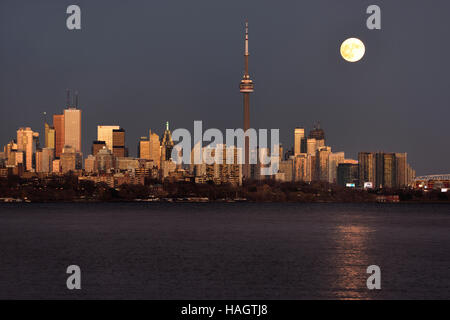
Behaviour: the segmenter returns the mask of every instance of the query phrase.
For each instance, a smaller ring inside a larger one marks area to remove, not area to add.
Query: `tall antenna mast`
[[[248,22],[246,19],[245,26],[245,50],[244,54],[245,58],[245,76],[247,77],[249,76],[249,72],[248,59],[249,53],[248,36]]]
[[[75,108],[78,108],[78,91],[75,91]]]
[[[70,89],[66,89],[67,95],[66,102],[66,106],[69,107],[70,107]]]

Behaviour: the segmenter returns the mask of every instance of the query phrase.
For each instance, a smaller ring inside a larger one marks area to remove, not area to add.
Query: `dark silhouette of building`
[[[345,187],[347,184],[351,184],[358,185],[359,181],[359,166],[358,164],[348,163],[341,163],[338,165],[337,172],[337,181],[338,185]]]
[[[323,129],[321,128],[320,127],[320,122],[316,123],[318,124],[314,124],[314,129],[311,130],[309,134],[309,138],[312,139],[321,140],[325,140],[325,133]]]

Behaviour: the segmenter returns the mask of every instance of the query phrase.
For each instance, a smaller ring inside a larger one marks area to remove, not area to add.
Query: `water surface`
[[[17,298],[39,298],[203,299],[450,299],[450,204],[273,204],[227,203],[221,204],[95,203],[91,204],[0,204],[0,299]],[[80,265],[82,272],[82,291],[69,291],[66,287],[66,267],[73,264]],[[382,289],[369,291],[366,286],[366,267],[374,264],[381,267]]]

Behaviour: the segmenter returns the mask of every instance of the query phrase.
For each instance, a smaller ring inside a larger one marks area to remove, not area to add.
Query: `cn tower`
[[[254,90],[254,86],[253,82],[250,78],[249,71],[249,61],[248,38],[248,23],[246,20],[245,27],[245,47],[244,51],[245,65],[245,69],[243,78],[240,83],[240,91],[243,95],[244,105],[244,133],[250,128],[250,95]],[[250,178],[249,150],[249,137],[245,135],[244,159],[243,176],[246,180]]]

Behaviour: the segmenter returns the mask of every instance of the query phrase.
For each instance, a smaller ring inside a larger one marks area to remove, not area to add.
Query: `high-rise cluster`
[[[4,147],[4,157],[6,161],[7,172],[19,175],[32,172],[39,173],[63,173],[74,170],[82,170],[82,165],[81,160],[82,156],[81,151],[82,142],[81,111],[78,107],[78,93],[75,94],[75,102],[70,96],[70,92],[68,89],[67,94],[67,104],[62,114],[53,116],[53,125],[48,124],[45,120],[43,145],[41,145],[40,136],[38,132],[34,131],[29,127],[21,128],[17,129],[17,139],[10,142]]]
[[[332,152],[331,147],[326,145],[325,140],[325,132],[317,123],[306,138],[305,128],[294,128],[294,143],[293,152],[286,152],[285,159],[281,159],[280,170],[276,178],[285,181],[301,181],[306,182],[319,181],[331,183],[335,183],[342,186],[367,188],[403,188],[412,185],[415,176],[415,172],[407,162],[407,153],[360,152],[358,156],[358,160],[346,159],[344,152]]]
[[[216,164],[208,162],[184,167],[173,161],[172,154],[181,155],[181,150],[175,149],[168,121],[161,137],[154,131],[149,130],[148,135],[140,138],[137,145],[138,153],[137,158],[129,156],[125,137],[126,131],[118,125],[97,125],[97,139],[92,142],[91,154],[84,158],[84,170],[82,150],[82,113],[78,106],[78,93],[73,100],[68,89],[66,107],[62,113],[54,115],[52,126],[45,121],[44,128],[44,146],[40,145],[40,134],[27,127],[17,129],[17,139],[8,143],[0,154],[0,175],[14,174],[19,175],[76,173],[81,179],[97,182],[104,182],[112,186],[124,183],[143,183],[145,178],[158,179],[168,179],[186,181],[241,184],[243,180],[252,180],[275,179],[281,181],[320,181],[354,187],[371,188],[377,187],[392,188],[400,188],[410,185],[415,174],[407,162],[407,153],[360,152],[358,160],[346,159],[344,152],[335,152],[325,143],[325,133],[318,122],[307,136],[304,128],[294,128],[294,146],[284,154],[281,145],[279,152],[279,170],[270,176],[262,174],[264,166],[259,163],[250,165],[250,158],[256,155],[250,153],[249,136],[245,137],[243,154],[244,164],[238,164],[237,157],[242,158],[242,150],[234,146],[219,146],[211,157],[222,157],[230,151],[236,158],[233,163]],[[250,94],[254,92],[254,85],[249,73],[249,39],[248,24],[246,21],[244,40],[244,73],[239,87],[243,97],[243,131],[250,129]],[[255,151],[258,155],[265,154],[273,158],[269,153],[267,148],[259,148]],[[202,154],[203,145],[196,145],[194,149]]]

